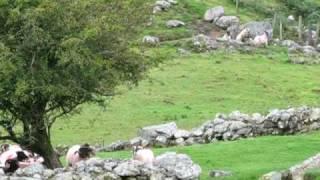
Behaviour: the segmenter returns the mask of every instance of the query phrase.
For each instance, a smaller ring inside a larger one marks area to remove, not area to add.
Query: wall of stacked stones
[[[264,115],[259,113],[245,114],[238,111],[235,111],[229,114],[217,114],[215,118],[206,122],[200,126],[189,131],[180,129],[179,130],[175,122],[142,128],[138,133],[138,137],[132,139],[128,141],[118,141],[106,146],[98,146],[96,151],[113,151],[129,149],[133,146],[139,145],[153,147],[182,146],[196,144],[213,143],[219,141],[232,141],[244,138],[273,135],[290,135],[318,130],[320,127],[320,108],[304,107],[297,107],[299,108],[279,109],[275,109]]]
[[[94,158],[84,161],[79,162],[76,166],[71,168],[47,169],[42,164],[36,164],[22,169],[18,169],[15,173],[9,176],[0,171],[0,180],[40,180],[44,179],[57,180],[195,180],[199,179],[201,173],[201,169],[199,165],[193,163],[193,162],[186,154],[177,154],[173,152],[169,152],[164,154],[163,154],[156,157],[153,165],[149,165],[139,161],[131,160],[126,160],[106,159],[106,160]]]

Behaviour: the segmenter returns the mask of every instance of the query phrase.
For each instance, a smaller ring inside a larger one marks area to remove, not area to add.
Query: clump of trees
[[[148,18],[149,7],[147,1],[143,0],[31,0],[0,0],[0,128],[0,140],[8,140],[18,143],[43,156],[48,167],[53,168],[61,166],[59,159],[55,153],[50,140],[50,130],[55,121],[60,117],[74,111],[81,104],[87,102],[101,102],[105,96],[113,96],[116,86],[124,83],[135,84],[141,79],[147,67],[147,61],[136,46],[131,46]]]

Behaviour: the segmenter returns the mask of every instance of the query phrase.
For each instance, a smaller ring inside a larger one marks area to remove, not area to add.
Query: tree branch
[[[17,141],[15,141],[10,137],[12,136],[0,136],[0,140],[10,140],[15,142]]]

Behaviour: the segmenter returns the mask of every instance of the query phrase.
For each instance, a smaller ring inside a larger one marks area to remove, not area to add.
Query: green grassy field
[[[289,64],[287,50],[279,47],[273,47],[258,50],[254,53],[233,53],[222,51],[184,56],[179,55],[176,51],[180,44],[179,39],[190,38],[195,32],[195,26],[202,17],[206,9],[219,5],[224,6],[228,15],[236,15],[235,5],[230,0],[181,0],[178,5],[169,10],[154,17],[154,24],[143,31],[142,35],[156,35],[163,41],[159,47],[146,47],[146,51],[156,62],[159,57],[163,62],[148,72],[148,76],[140,82],[139,86],[129,90],[123,86],[119,88],[121,94],[113,98],[106,108],[91,104],[86,104],[81,107],[81,113],[59,119],[53,128],[52,138],[53,144],[74,144],[88,142],[92,144],[97,143],[108,143],[121,139],[126,140],[135,137],[138,129],[145,126],[175,121],[180,128],[191,129],[214,117],[216,113],[227,113],[237,110],[247,113],[259,112],[264,113],[273,108],[286,108],[290,106],[300,106],[305,105],[318,106],[320,101],[320,66],[297,65]],[[278,137],[264,137],[233,142],[222,142],[213,144],[163,149],[154,149],[157,154],[167,151],[174,151],[190,155],[195,162],[200,164],[203,170],[202,179],[208,179],[208,172],[212,169],[221,169],[230,170],[235,174],[231,179],[241,179],[245,180],[256,179],[265,173],[275,170],[285,169],[319,152],[320,148],[320,133],[313,133],[305,135]],[[241,8],[239,15],[242,22],[253,20],[263,20],[265,16],[247,8]],[[183,20],[188,25],[177,29],[169,29],[165,28],[165,22],[171,19]],[[130,152],[101,153],[100,157],[130,158]],[[271,9],[281,5],[280,0],[264,0],[260,2],[265,4],[266,8]]]
[[[123,90],[123,94],[115,97],[106,109],[93,105],[84,105],[80,114],[58,121],[53,129],[53,143],[72,144],[82,142],[109,142],[120,139],[128,139],[134,137],[139,128],[149,125],[174,121],[182,128],[190,129],[199,125],[207,120],[213,118],[217,112],[228,113],[235,110],[240,110],[244,112],[265,112],[273,108],[285,108],[289,106],[314,105],[319,104],[320,98],[320,71],[319,66],[305,66],[288,64],[286,52],[277,48],[273,48],[254,54],[230,54],[222,52],[207,54],[192,55],[188,57],[177,57],[164,63],[150,72],[149,78],[141,82],[139,86],[129,91]]]
[[[233,176],[229,178],[222,178],[228,180],[255,180],[264,174],[276,170],[283,170],[305,160],[306,159],[320,152],[320,132],[304,135],[276,137],[264,137],[253,139],[247,139],[234,142],[223,142],[205,145],[196,145],[188,147],[181,147],[161,149],[155,149],[156,154],[160,154],[164,152],[169,151],[188,154],[192,159],[202,167],[202,174],[201,179],[203,180],[210,179],[208,175],[210,171],[214,169],[223,170],[228,170],[233,172]],[[102,153],[98,156],[105,158],[131,158],[131,152],[118,152],[114,153]]]

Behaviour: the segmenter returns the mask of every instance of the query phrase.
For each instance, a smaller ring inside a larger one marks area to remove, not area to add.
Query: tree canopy
[[[97,102],[104,96],[112,96],[116,86],[125,82],[135,84],[142,76],[146,68],[146,63],[145,59],[137,47],[132,44],[146,21],[148,4],[143,0],[26,0],[0,0],[0,110],[1,140],[11,140],[37,152],[45,157],[48,167],[56,167],[60,165],[58,159],[55,155],[50,140],[50,128],[57,118],[71,112],[84,102]]]

